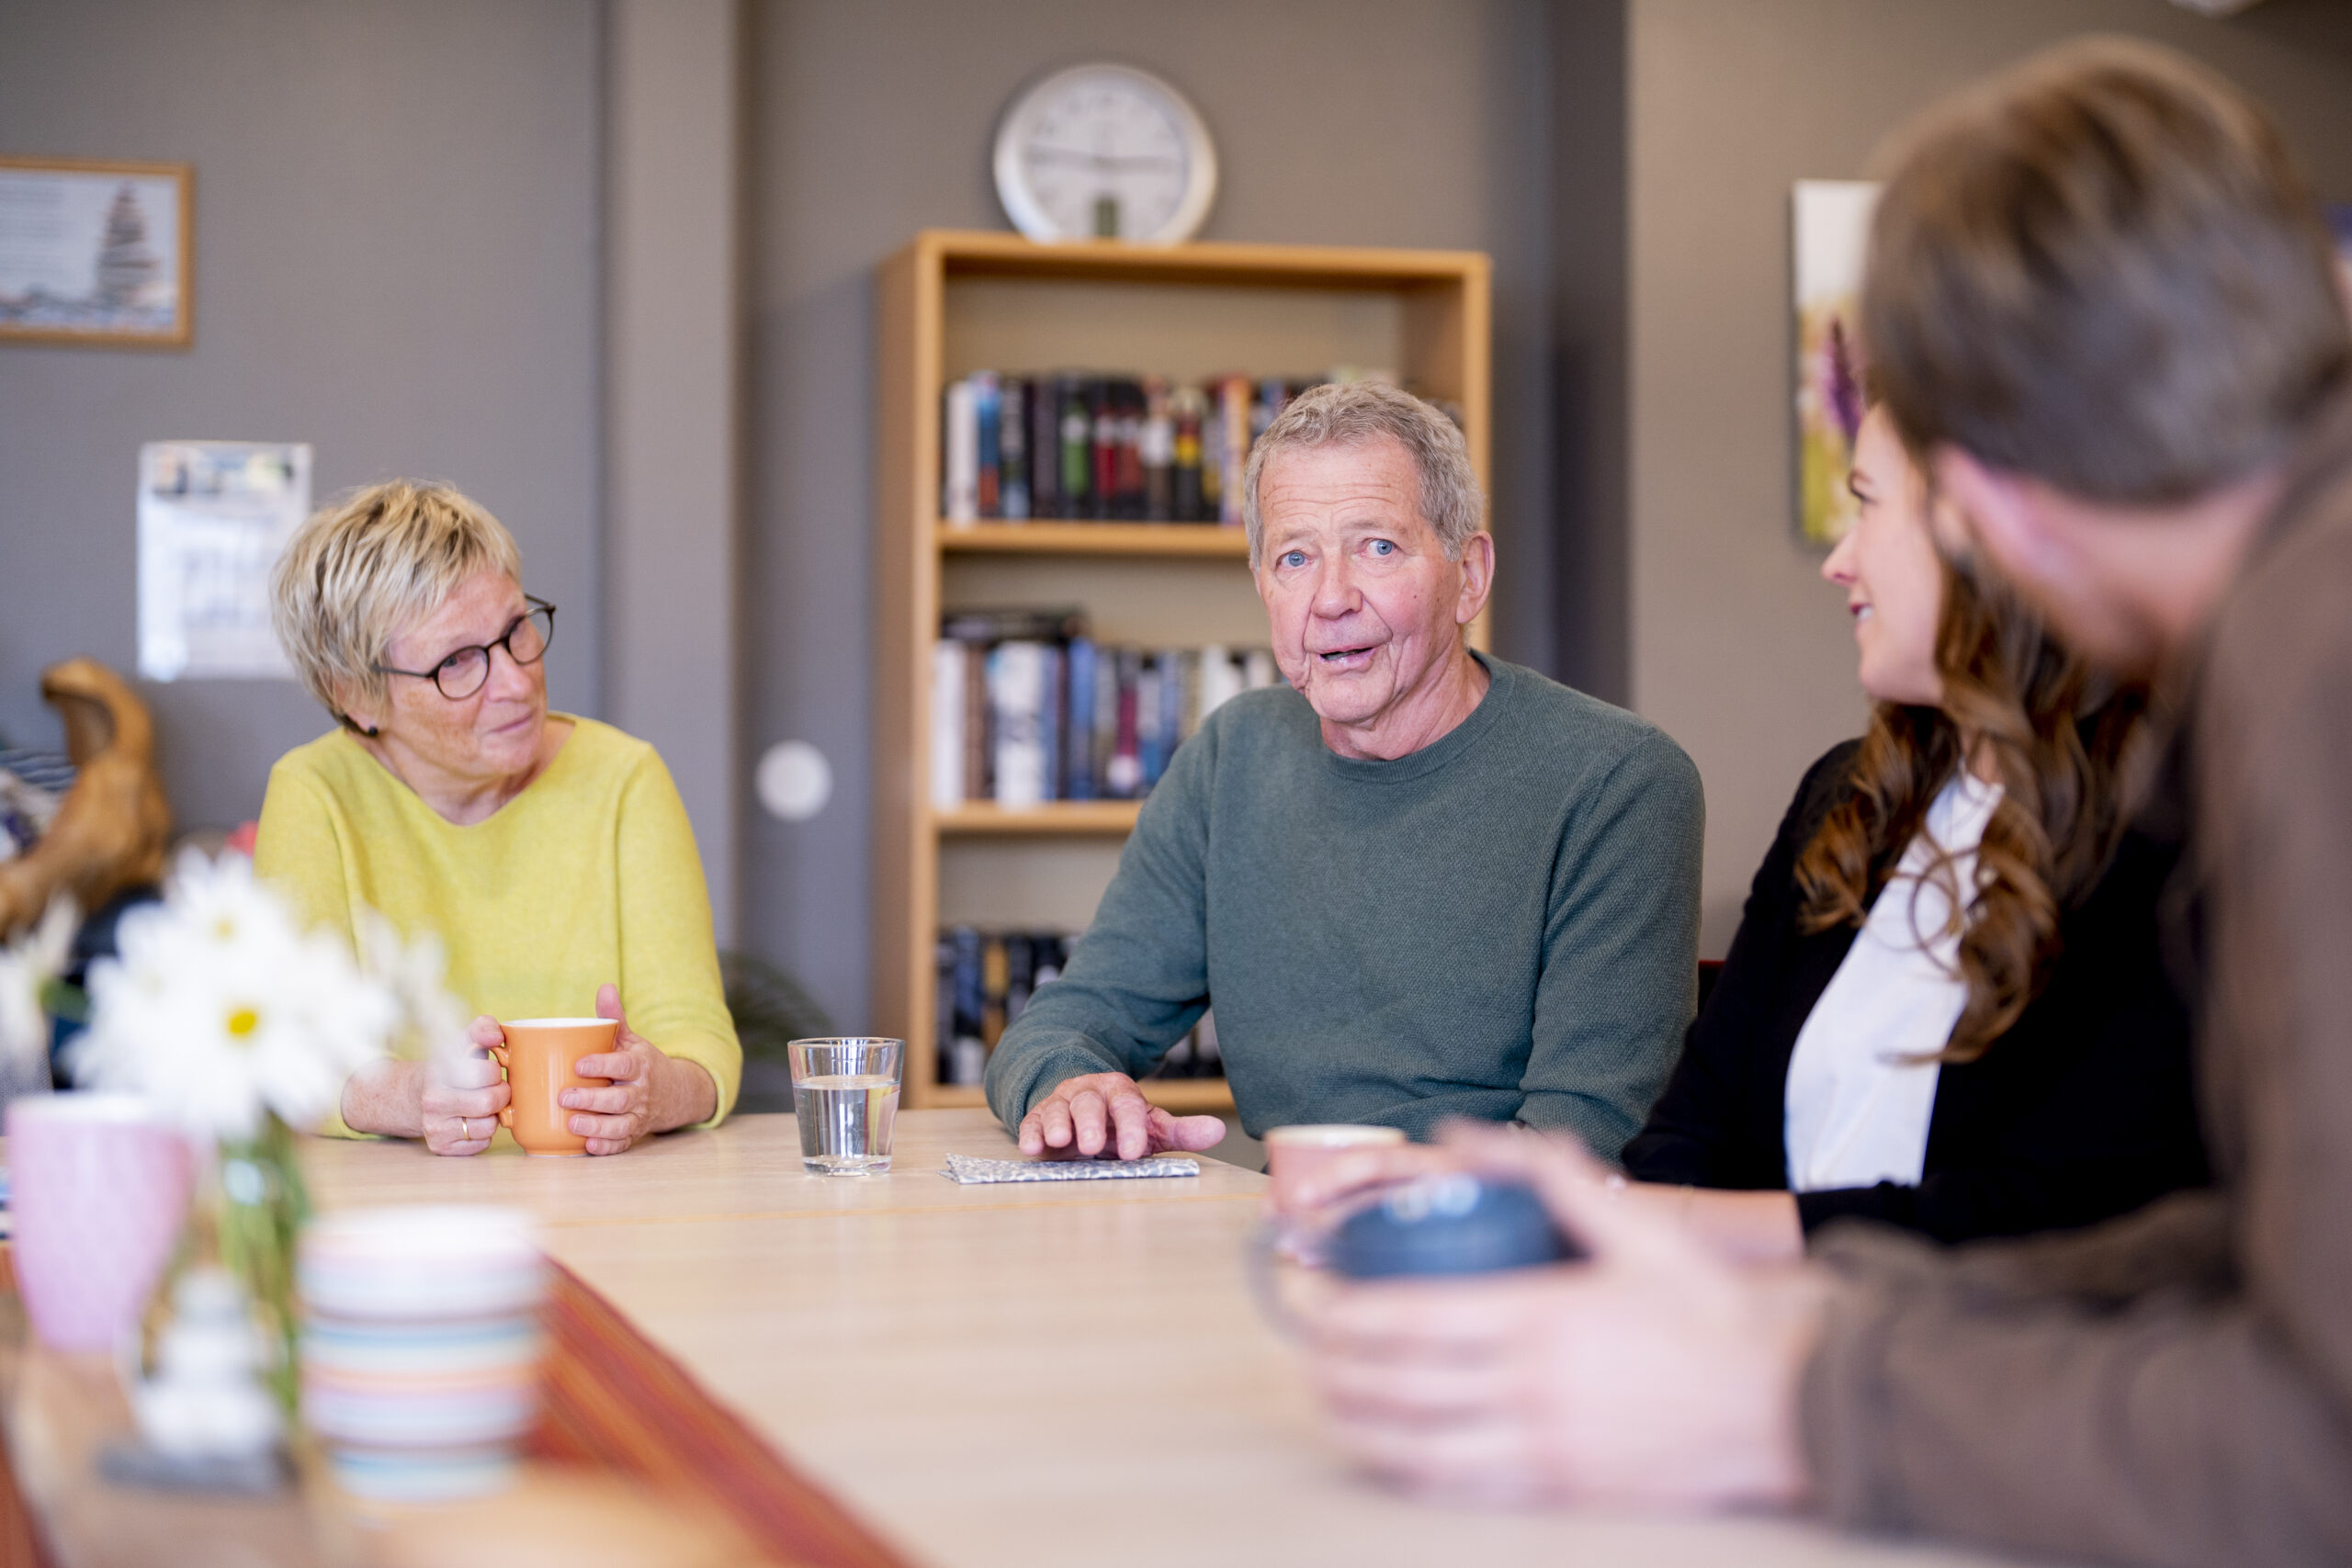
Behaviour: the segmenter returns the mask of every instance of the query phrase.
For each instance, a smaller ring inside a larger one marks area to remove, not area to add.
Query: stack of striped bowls
[[[338,1482],[356,1497],[378,1502],[431,1502],[492,1495],[513,1483],[521,1446],[537,1416],[543,1337],[537,1315],[546,1292],[547,1269],[529,1217],[519,1211],[486,1206],[402,1206],[344,1211],[317,1221],[304,1235],[297,1274],[304,1312],[300,1365],[303,1422],[322,1440]]]

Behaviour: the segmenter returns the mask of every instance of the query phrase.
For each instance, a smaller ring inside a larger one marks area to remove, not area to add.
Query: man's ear
[[[1467,626],[1485,607],[1491,594],[1495,564],[1494,539],[1488,531],[1481,529],[1471,536],[1463,545],[1458,563],[1463,572],[1462,590],[1455,610],[1457,625]]]
[[[1937,447],[1931,457],[1933,480],[1930,518],[1939,544],[1949,556],[1964,559],[1972,547],[1981,551],[2004,576],[2026,584],[2047,581],[2062,573],[2061,552],[2028,485],[2018,475],[1987,465],[1962,448],[1947,444]]]

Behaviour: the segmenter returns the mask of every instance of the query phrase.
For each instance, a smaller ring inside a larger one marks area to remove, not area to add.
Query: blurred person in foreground
[[[1568,1130],[1612,1156],[1656,1099],[1693,1004],[1702,803],[1696,770],[1676,744],[1640,718],[1467,647],[1464,633],[1488,602],[1495,560],[1479,485],[1461,433],[1441,410],[1390,386],[1322,385],[1292,400],[1255,445],[1242,482],[1252,570],[1286,683],[1224,703],[1181,749],[1143,807],[1111,886],[1061,978],[1038,991],[989,1058],[988,1097],[1027,1155],[1120,1156],[1213,1145],[1225,1131],[1216,1117],[1175,1118],[1147,1104],[1136,1082],[1212,1006],[1239,1119],[1250,1134],[1293,1122],[1382,1122],[1424,1138],[1447,1115]]]
[[[1623,1156],[1634,1201],[1662,1202],[1736,1256],[1793,1258],[1819,1228],[1842,1217],[1878,1220],[1948,1242],[2086,1225],[2209,1179],[2193,1097],[2188,1013],[2165,976],[2156,908],[2178,847],[2128,829],[2121,802],[2125,761],[2143,735],[2141,690],[2096,674],[1994,577],[1941,558],[1930,532],[1927,491],[1881,402],[1860,425],[1851,478],[1859,521],[1822,567],[1853,616],[1860,682],[1873,707],[1867,735],[1832,749],[1807,772],[1758,874],[1724,968],[1661,1100]]]
[[[502,1041],[497,1017],[596,1015],[619,1021],[615,1051],[581,1058],[577,1072],[613,1083],[562,1094],[591,1155],[617,1155],[649,1134],[718,1122],[738,1090],[741,1053],[723,998],[707,897],[691,828],[673,782],[651,747],[595,721],[548,712],[544,668],[556,607],[524,593],[515,542],[487,511],[449,487],[394,479],[359,491],[310,517],[289,543],[272,577],[275,628],[300,676],[341,728],[285,755],[272,769],[254,851],[256,871],[291,897],[300,916],[353,936],[362,907],[376,909],[403,932],[433,931],[447,952],[449,989],[481,1014],[450,1056],[379,1064],[353,1076],[325,1132],[419,1138],[437,1155],[475,1156],[492,1145],[510,1090],[481,1050]]]
[[[1704,1507],[1800,1504],[1856,1528],[1934,1533],[2058,1556],[2170,1565],[2352,1561],[2352,1021],[2341,985],[2352,917],[2352,345],[2328,238],[2267,118],[2222,80],[2165,51],[2102,39],[2055,51],[1939,107],[1907,134],[1875,212],[1862,328],[1885,406],[1942,498],[1939,535],[1997,563],[2075,648],[2120,675],[2155,679],[2179,725],[2139,825],[2185,838],[2183,873],[2166,900],[2196,1010],[2196,1055],[2218,1185],[2075,1234],[1945,1249],[1874,1226],[1824,1237],[1812,1265],[1738,1268],[1612,1185],[1564,1142],[1464,1130],[1462,1157],[1530,1177],[1593,1254],[1587,1265],[1475,1283],[1365,1286],[1338,1292],[1317,1320],[1314,1367],[1342,1441],[1374,1468],[1420,1488]]]

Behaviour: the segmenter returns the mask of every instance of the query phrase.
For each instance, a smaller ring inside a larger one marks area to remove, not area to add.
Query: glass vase
[[[276,1401],[290,1421],[300,1406],[294,1271],[297,1244],[310,1213],[290,1131],[274,1115],[266,1115],[259,1133],[252,1139],[222,1142],[200,1171],[182,1242],[152,1300],[141,1337],[141,1371],[153,1372],[157,1340],[172,1315],[175,1292],[182,1277],[194,1269],[218,1268],[236,1280],[267,1350],[264,1376]]]

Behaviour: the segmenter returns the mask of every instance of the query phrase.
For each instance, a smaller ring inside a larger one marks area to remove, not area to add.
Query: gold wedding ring
[[[461,1141],[469,1142],[471,1139],[469,1118],[461,1117]]]

